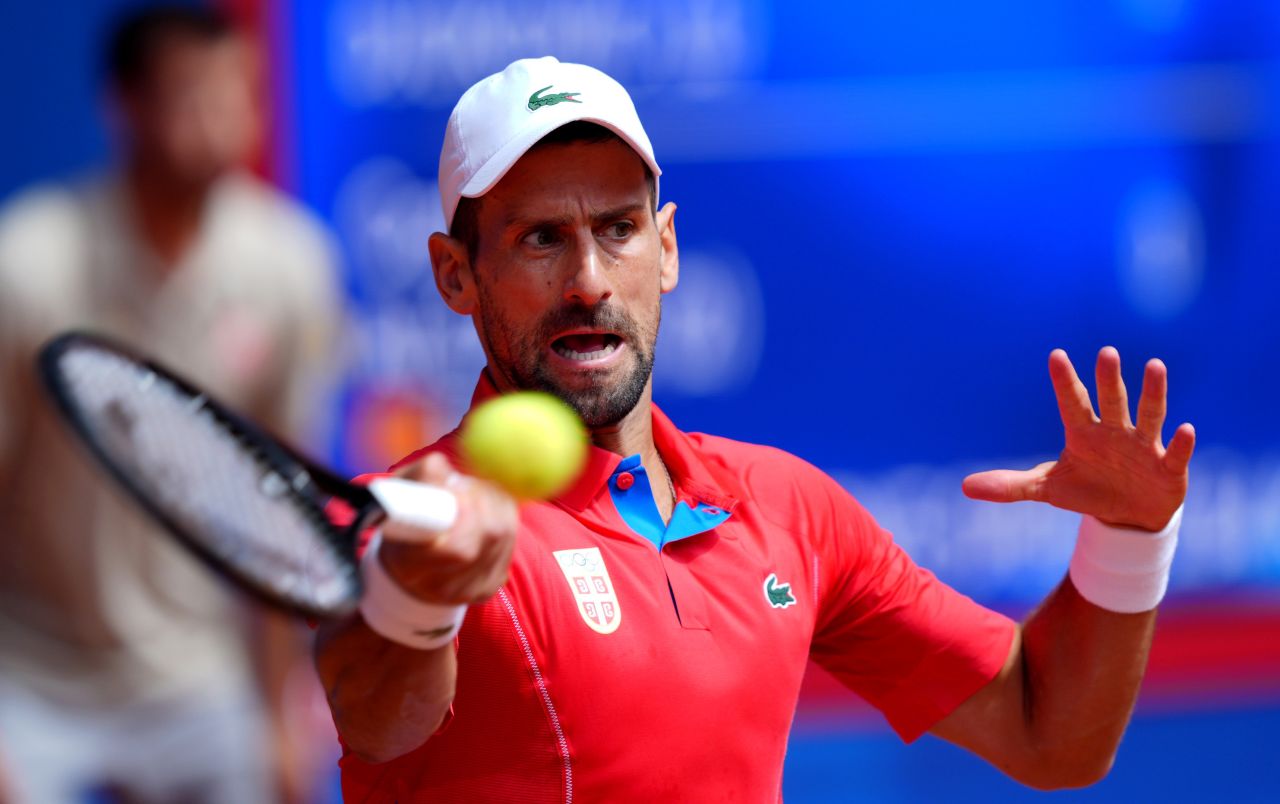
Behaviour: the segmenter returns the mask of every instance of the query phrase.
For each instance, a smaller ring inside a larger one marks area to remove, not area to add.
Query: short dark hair
[[[229,19],[219,11],[200,5],[161,4],[148,6],[128,13],[116,22],[108,39],[105,58],[106,79],[119,89],[131,90],[137,88],[149,77],[157,50],[170,39],[183,38],[202,43],[213,43],[233,35],[236,31]]]
[[[530,150],[545,145],[561,145],[573,143],[603,143],[615,140],[626,143],[615,132],[602,125],[586,121],[574,121],[554,129],[532,146]],[[479,239],[478,222],[478,213],[481,197],[460,197],[448,234],[466,246],[469,257],[474,261],[478,248]],[[651,168],[645,163],[645,172],[651,206],[656,212],[656,180]]]

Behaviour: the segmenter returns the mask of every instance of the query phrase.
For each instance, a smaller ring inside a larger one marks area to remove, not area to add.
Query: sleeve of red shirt
[[[983,607],[937,579],[932,573],[916,565],[858,502],[825,474],[817,488],[813,527],[820,540],[820,605],[811,652],[812,659],[882,712],[903,741],[912,742],[994,678],[1006,660],[1017,625],[1008,618]]]

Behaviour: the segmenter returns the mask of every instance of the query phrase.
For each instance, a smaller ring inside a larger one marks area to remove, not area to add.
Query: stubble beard
[[[589,429],[607,428],[621,422],[642,400],[652,372],[657,332],[657,321],[651,332],[641,332],[634,320],[616,308],[604,305],[569,305],[550,312],[530,334],[520,337],[506,321],[485,314],[485,310],[497,309],[487,301],[484,289],[479,289],[480,301],[478,316],[483,334],[490,352],[508,380],[518,389],[543,391],[558,397],[575,410]],[[550,366],[545,346],[556,333],[579,327],[612,331],[623,337],[631,354],[631,366],[620,379],[613,381],[603,378],[584,388],[568,388],[559,382]],[[509,344],[509,354],[500,354],[494,350],[496,344]]]

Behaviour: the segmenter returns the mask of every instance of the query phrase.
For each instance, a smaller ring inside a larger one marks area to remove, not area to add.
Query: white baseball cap
[[[450,227],[461,197],[480,197],[494,187],[527,150],[555,129],[573,121],[587,121],[606,127],[630,145],[652,170],[656,181],[661,172],[629,94],[617,81],[593,67],[565,62],[549,57],[516,60],[500,73],[493,74],[470,87],[461,97],[448,120],[439,166],[439,184],[446,227]]]

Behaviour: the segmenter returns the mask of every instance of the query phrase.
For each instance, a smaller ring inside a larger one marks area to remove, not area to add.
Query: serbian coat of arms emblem
[[[611,634],[619,628],[622,615],[616,592],[599,548],[591,547],[556,551],[553,554],[565,576],[574,595],[578,610],[586,624],[595,631],[602,634]]]

